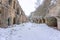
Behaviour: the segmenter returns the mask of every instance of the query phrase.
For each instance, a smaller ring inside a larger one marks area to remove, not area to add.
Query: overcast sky
[[[36,1],[37,0],[18,0],[22,8],[27,16],[28,16],[31,14],[29,13],[35,10],[36,3],[35,5]]]
[[[28,16],[31,14],[29,13],[35,10],[34,6],[35,8],[35,4],[36,0],[18,0],[22,8],[27,16]]]

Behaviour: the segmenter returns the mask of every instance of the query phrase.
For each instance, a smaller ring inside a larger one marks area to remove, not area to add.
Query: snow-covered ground
[[[0,40],[60,40],[60,31],[58,31],[54,29],[49,27],[45,24],[41,24],[29,23],[25,23],[18,25],[14,25],[14,27],[3,29],[5,28],[0,28]]]

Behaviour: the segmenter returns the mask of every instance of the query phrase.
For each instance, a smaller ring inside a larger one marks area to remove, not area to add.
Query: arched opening
[[[42,23],[41,19],[39,19],[39,23]]]
[[[19,15],[19,7],[17,10],[17,14]]]
[[[35,19],[35,23],[39,23],[38,19]]]
[[[10,26],[10,18],[8,18],[8,26]]]
[[[2,13],[1,9],[0,11],[0,15]]]
[[[1,16],[0,19],[0,26],[2,24],[1,21]]]
[[[13,24],[16,24],[16,19],[14,17],[13,22]]]
[[[43,23],[45,23],[45,19],[44,18],[42,19]]]
[[[57,27],[57,19],[54,17],[50,17],[46,18],[47,20],[46,19],[47,23],[46,23],[48,26]]]
[[[15,2],[14,0],[13,7],[15,10]]]

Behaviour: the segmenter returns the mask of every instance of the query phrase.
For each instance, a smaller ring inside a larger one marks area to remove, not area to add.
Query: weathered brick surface
[[[2,2],[0,3],[0,25],[1,27],[6,27],[10,25],[17,24],[19,23],[20,24],[22,22],[22,19],[23,19],[23,22],[27,21],[26,17],[27,18],[24,12],[19,4],[18,0],[0,0]],[[23,18],[21,19],[21,17]],[[23,17],[23,16],[25,16]],[[20,20],[21,20],[21,21]]]
[[[60,29],[60,17],[59,19],[60,15],[60,0],[56,0],[56,2],[55,6],[52,5],[49,10],[49,13],[45,15],[48,17],[52,17],[52,16],[56,18],[57,20],[57,28]]]

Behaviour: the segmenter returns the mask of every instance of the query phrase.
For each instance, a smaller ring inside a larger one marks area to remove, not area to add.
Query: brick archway
[[[57,27],[57,19],[54,17],[50,17],[46,18],[47,23],[46,21],[46,23],[48,26]]]
[[[16,18],[13,18],[13,24],[16,24]]]
[[[42,21],[44,22],[41,23],[45,23],[45,19],[43,17]]]

